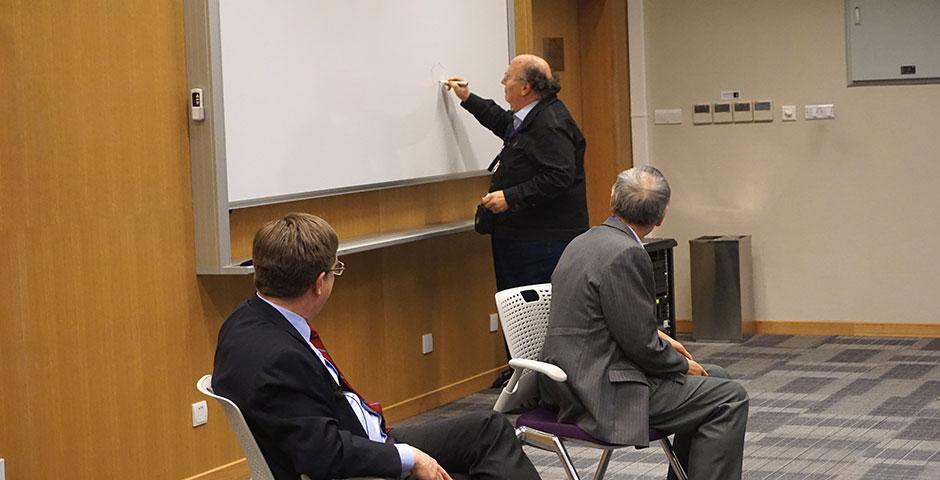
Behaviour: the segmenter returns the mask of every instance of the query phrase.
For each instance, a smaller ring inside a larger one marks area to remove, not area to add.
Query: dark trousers
[[[454,479],[487,480],[536,480],[540,478],[534,466],[525,454],[512,426],[501,414],[493,411],[483,411],[468,414],[458,417],[429,422],[421,425],[397,427],[390,433],[397,443],[405,443],[419,449],[434,458]]]
[[[497,291],[521,286],[546,283],[550,283],[553,271],[560,257],[570,240],[523,240],[511,238],[499,238],[492,235],[491,240]],[[497,377],[494,387],[501,386],[508,378],[508,370]],[[511,358],[507,344],[505,348],[507,360]]]
[[[523,240],[511,238],[500,238],[493,235],[491,242],[497,286],[498,291],[520,286],[544,283],[550,283],[551,275],[560,257],[570,240]]]
[[[742,476],[743,450],[749,403],[747,393],[741,385],[730,379],[727,371],[715,365],[702,364],[710,376],[687,376],[684,384],[653,377],[649,378],[650,395],[649,408],[651,427],[669,432],[674,432],[674,449],[689,478],[697,480],[740,480]],[[676,478],[670,468],[669,479]]]

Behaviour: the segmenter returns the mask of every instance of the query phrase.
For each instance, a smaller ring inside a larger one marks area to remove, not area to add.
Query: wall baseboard
[[[184,479],[185,480],[246,480],[250,479],[250,470],[245,457],[235,461]]]
[[[385,417],[391,423],[399,421],[475,393],[486,388],[490,387],[496,374],[509,366],[504,365],[491,369],[470,377],[439,388],[430,392],[410,398],[394,404],[383,407]]]
[[[430,392],[410,398],[383,408],[384,415],[391,424],[467,396],[489,387],[493,383],[494,375],[506,368],[507,364],[439,388]],[[184,479],[185,480],[247,480],[250,476],[250,471],[246,459],[243,458],[230,463]]]
[[[756,334],[821,336],[828,335],[851,336],[911,337],[926,338],[940,338],[940,324],[902,323],[843,322],[829,321],[800,321],[760,320],[754,322]],[[691,334],[693,330],[691,320],[676,320],[677,333]]]

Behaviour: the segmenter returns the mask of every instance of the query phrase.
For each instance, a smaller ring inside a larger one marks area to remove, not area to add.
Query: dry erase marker
[[[453,82],[458,86],[462,87],[466,87],[470,84],[469,83],[468,81],[455,81],[457,82]],[[441,83],[443,84],[447,84],[450,82],[446,80],[442,80]]]

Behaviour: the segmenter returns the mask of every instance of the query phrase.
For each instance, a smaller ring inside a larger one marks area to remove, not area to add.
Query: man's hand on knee
[[[414,450],[414,464],[410,473],[418,480],[452,480],[448,473],[438,464],[436,460],[417,448],[412,447]]]
[[[693,360],[688,360],[689,365],[687,374],[691,376],[708,376],[708,372],[697,362]]]

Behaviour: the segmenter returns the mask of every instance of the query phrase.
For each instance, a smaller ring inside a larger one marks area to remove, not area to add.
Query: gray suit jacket
[[[651,260],[642,245],[637,242],[629,227],[616,217],[611,217],[603,225],[594,227],[572,241],[562,255],[552,276],[552,295],[550,319],[541,359],[562,368],[568,374],[568,382],[561,384],[544,377],[539,380],[542,402],[559,408],[559,421],[574,423],[596,438],[611,443],[647,446],[649,441],[648,420],[649,391],[647,377],[661,377],[684,383],[688,361],[658,336],[655,315],[654,281]]]

